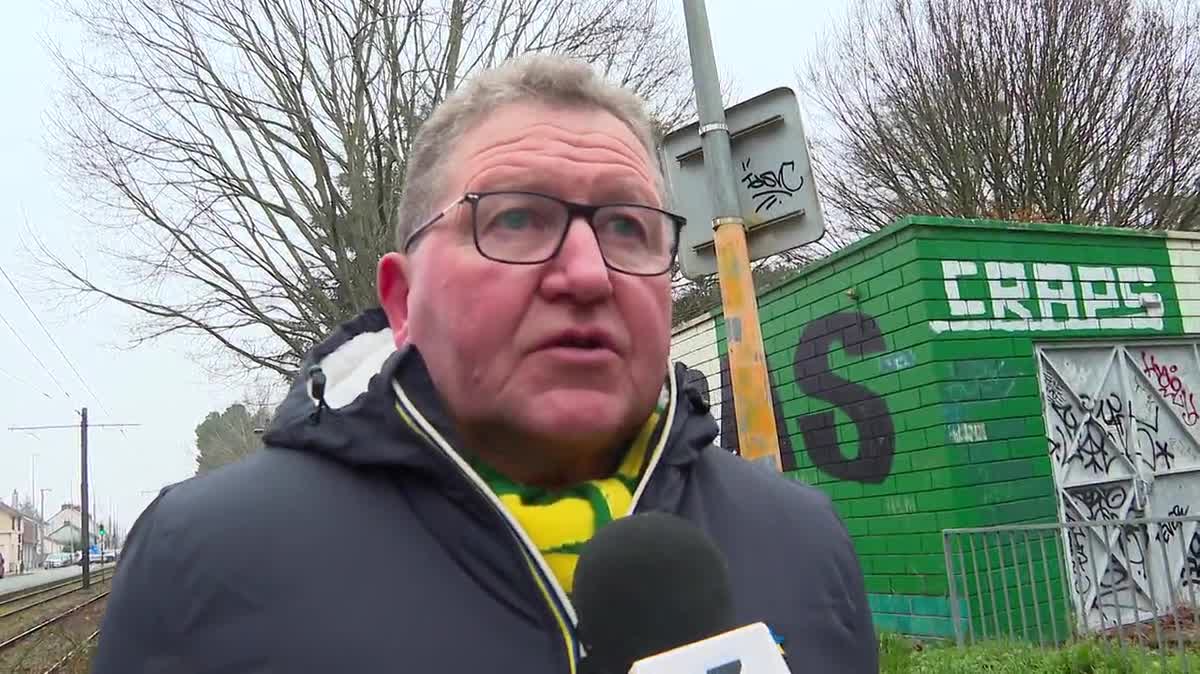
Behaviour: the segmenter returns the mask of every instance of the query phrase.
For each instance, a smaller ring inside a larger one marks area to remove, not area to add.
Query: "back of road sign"
[[[807,143],[795,94],[790,88],[780,87],[726,109],[726,121],[730,133],[740,213],[747,225],[747,241],[751,260],[765,258],[820,239],[824,231],[824,220],[812,174]],[[684,275],[694,280],[717,272],[712,223],[715,214],[712,194],[704,164],[698,125],[694,123],[671,132],[664,139],[660,150],[674,209],[688,219],[680,244],[679,259]]]

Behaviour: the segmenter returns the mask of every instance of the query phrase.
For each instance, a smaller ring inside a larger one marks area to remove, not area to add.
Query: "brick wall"
[[[949,637],[952,629],[942,530],[1057,519],[1057,497],[1048,457],[1034,349],[1035,341],[1122,336],[1177,335],[1200,327],[1200,242],[1107,230],[912,217],[808,268],[802,275],[760,296],[760,315],[787,475],[829,493],[854,539],[879,629]],[[718,312],[679,327],[671,354],[705,378],[721,425],[721,445],[736,450],[736,428],[730,399],[723,322]],[[1015,603],[1021,583],[1014,577],[1009,589]],[[997,558],[998,574],[1016,573]],[[975,611],[973,620],[991,619]]]

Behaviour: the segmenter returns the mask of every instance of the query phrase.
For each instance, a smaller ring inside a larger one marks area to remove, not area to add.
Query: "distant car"
[[[89,564],[99,564],[105,561],[102,553],[89,553]],[[82,553],[77,553],[77,557],[73,563],[82,567],[83,561]]]
[[[59,553],[50,553],[43,562],[43,568],[49,569],[65,567],[71,565],[74,560],[74,556],[70,553],[61,552]]]
[[[117,554],[113,549],[107,549],[101,552],[101,557],[103,562],[115,562],[117,558]]]

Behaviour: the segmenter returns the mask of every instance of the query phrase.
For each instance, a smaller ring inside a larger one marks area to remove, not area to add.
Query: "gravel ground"
[[[98,640],[93,639],[74,652],[53,674],[90,674],[91,659]]]
[[[40,631],[11,647],[0,652],[0,672],[16,674],[42,674],[71,652],[86,647],[87,638],[98,629],[107,599],[99,599],[62,620]],[[108,583],[102,583],[84,592],[80,591],[39,608],[56,607],[45,611],[40,620],[45,620],[63,612],[87,598],[97,596],[108,590]],[[0,628],[0,641],[31,627],[41,621],[22,618],[24,628],[20,629],[10,628],[7,621]],[[70,668],[62,668],[60,672],[87,671],[87,657],[71,658]]]

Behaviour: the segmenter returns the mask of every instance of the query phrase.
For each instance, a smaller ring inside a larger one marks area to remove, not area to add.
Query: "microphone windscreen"
[[[626,674],[637,660],[722,633],[736,627],[727,564],[722,553],[700,528],[679,516],[654,512],[618,519],[604,526],[583,548],[575,572],[572,599],[579,617],[579,636],[587,654],[585,671],[597,674]]]

